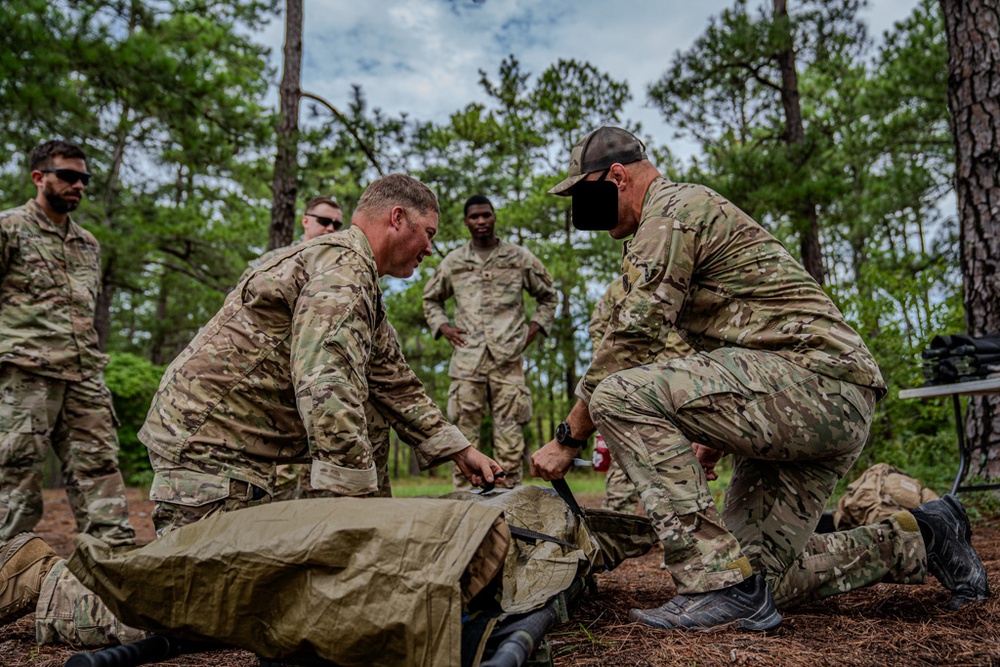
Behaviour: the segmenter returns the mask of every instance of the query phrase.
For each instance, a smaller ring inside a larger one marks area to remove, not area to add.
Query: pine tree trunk
[[[1000,65],[1000,0],[940,0],[948,42],[948,96],[956,159],[954,182],[958,204],[961,262],[964,281],[963,298],[968,333],[973,336],[1000,333],[1000,220]],[[1000,478],[1000,396],[981,396],[970,399],[966,423],[966,434],[969,442],[980,454],[972,463],[971,472],[993,480]]]
[[[286,0],[286,10],[283,77],[279,86],[281,118],[279,122],[273,184],[273,194],[269,240],[269,249],[287,246],[292,242],[295,219],[295,208],[297,193],[297,157],[299,104],[301,97],[300,82],[301,72],[303,7],[302,0]]]
[[[781,101],[785,116],[785,142],[789,146],[791,155],[801,154],[804,146],[804,130],[797,76],[793,37],[789,17],[785,0],[773,0],[773,20],[786,30],[784,48],[775,55],[781,74]],[[819,236],[819,228],[816,204],[808,198],[797,206],[793,221],[799,234],[800,242],[800,250],[803,266],[820,285],[824,284],[825,276],[822,251]]]

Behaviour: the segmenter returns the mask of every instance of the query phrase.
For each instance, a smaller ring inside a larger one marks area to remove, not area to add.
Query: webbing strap
[[[576,545],[550,535],[508,524],[508,528],[511,535],[515,538],[533,544],[539,540],[551,542],[576,550],[580,548]]]

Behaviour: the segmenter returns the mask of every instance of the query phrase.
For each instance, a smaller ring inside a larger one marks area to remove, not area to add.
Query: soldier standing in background
[[[58,457],[78,529],[116,546],[134,543],[135,535],[128,519],[124,485],[118,466],[118,443],[111,397],[101,374],[108,358],[100,352],[94,322],[95,306],[100,287],[100,249],[95,237],[72,220],[69,213],[78,207],[90,178],[82,149],[72,143],[55,140],[38,145],[30,155],[30,171],[37,195],[23,206],[0,213],[0,540],[7,540],[21,532],[32,530],[43,514],[42,485],[45,459],[50,444]]]
[[[522,354],[539,333],[547,334],[553,321],[558,299],[550,274],[536,257],[525,248],[500,240],[495,233],[496,216],[491,202],[483,195],[473,195],[464,205],[464,222],[471,234],[471,241],[448,254],[425,286],[423,299],[424,315],[435,338],[443,335],[454,348],[449,368],[450,384],[447,415],[475,447],[480,448],[479,435],[487,405],[493,416],[494,456],[508,475],[497,483],[509,489],[520,484],[524,442],[523,429],[532,417],[531,395],[525,383]],[[525,323],[524,290],[538,301],[529,325]],[[455,298],[455,324],[451,325],[444,303],[451,297]],[[452,479],[456,490],[466,490],[470,487],[456,470]]]

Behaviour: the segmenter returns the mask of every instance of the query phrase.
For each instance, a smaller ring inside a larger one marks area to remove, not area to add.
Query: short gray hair
[[[420,215],[426,215],[430,213],[440,216],[440,209],[436,196],[425,184],[414,178],[404,174],[391,174],[378,179],[371,183],[362,195],[355,210],[355,215],[373,212],[378,212],[390,207],[398,205],[408,209],[414,209]]]

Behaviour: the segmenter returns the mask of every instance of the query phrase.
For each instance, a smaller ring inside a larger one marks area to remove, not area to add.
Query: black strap
[[[572,493],[565,479],[561,478],[550,481],[553,487],[575,515],[583,522],[586,523],[586,519],[582,510]]]
[[[511,535],[515,538],[533,544],[540,540],[555,543],[569,548],[574,550],[578,550],[579,546],[552,536],[528,529],[508,524],[508,528]]]

